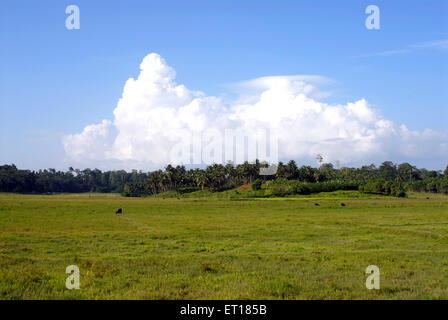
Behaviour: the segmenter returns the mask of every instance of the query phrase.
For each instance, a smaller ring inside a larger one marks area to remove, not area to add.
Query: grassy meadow
[[[362,195],[353,191],[283,198],[251,198],[223,196],[163,196],[140,198],[125,198],[115,194],[84,194],[34,195],[0,194],[0,299],[448,299],[448,195],[410,194],[408,198],[394,198]],[[367,290],[365,268],[372,264],[381,268],[381,290]],[[75,264],[80,268],[80,290],[65,289],[66,267]],[[124,208],[121,216],[114,215],[117,208]]]

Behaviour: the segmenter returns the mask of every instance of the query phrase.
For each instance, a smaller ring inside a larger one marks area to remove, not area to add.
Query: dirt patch
[[[246,185],[242,185],[236,188],[237,190],[241,190],[241,191],[245,190],[249,190],[251,189],[251,185],[249,184],[244,184]]]

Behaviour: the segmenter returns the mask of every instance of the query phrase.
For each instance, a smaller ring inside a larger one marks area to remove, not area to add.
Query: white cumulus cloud
[[[242,93],[239,98],[229,101],[219,97],[209,96],[202,92],[192,91],[175,81],[176,73],[158,54],[152,53],[145,57],[140,66],[140,73],[137,79],[128,79],[113,114],[114,120],[103,120],[99,123],[86,126],[82,132],[63,137],[63,145],[69,161],[88,166],[123,168],[156,169],[177,161],[173,156],[173,150],[182,149],[191,151],[192,135],[207,132],[223,132],[227,129],[237,130],[249,137],[264,129],[275,132],[278,138],[278,155],[280,160],[291,159],[309,161],[319,153],[329,162],[338,160],[342,163],[368,163],[391,159],[401,159],[405,161],[438,157],[445,159],[448,155],[448,138],[446,134],[428,129],[422,132],[409,130],[405,125],[397,125],[381,116],[363,99],[343,104],[331,105],[318,100],[327,94],[316,89],[316,84],[332,82],[327,78],[316,76],[289,76],[265,77],[239,83],[238,87]],[[229,159],[223,154],[222,162]]]

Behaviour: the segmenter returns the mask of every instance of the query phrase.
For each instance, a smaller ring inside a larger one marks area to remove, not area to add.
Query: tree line
[[[27,170],[19,170],[14,164],[0,166],[0,192],[31,193],[77,193],[88,192],[119,193],[123,192],[124,185],[128,183],[133,184],[145,182],[149,174],[134,170],[130,173],[123,170],[113,171],[103,171],[96,169],[92,170],[88,169],[83,170],[70,168],[66,172],[53,169],[48,169],[35,171]]]
[[[121,193],[125,196],[136,196],[157,194],[166,191],[175,190],[181,193],[207,189],[213,191],[221,191],[252,183],[258,179],[263,183],[269,181],[294,181],[306,183],[309,190],[312,184],[323,186],[337,185],[362,186],[363,190],[381,193],[383,190],[402,189],[421,192],[448,193],[448,167],[443,171],[430,170],[415,167],[408,163],[396,164],[389,161],[384,162],[378,167],[372,164],[356,168],[336,168],[330,163],[321,164],[319,168],[304,165],[299,167],[294,160],[285,163],[279,161],[276,174],[271,176],[259,176],[259,170],[268,165],[257,160],[251,163],[246,162],[236,165],[230,163],[224,164],[216,164],[203,168],[187,169],[182,165],[175,166],[169,165],[163,170],[158,170],[146,173],[135,170],[128,172],[123,170],[113,171],[103,171],[96,169],[89,169],[81,170],[70,167],[68,171],[57,171],[53,169],[34,171],[17,169],[16,165],[6,165],[0,166],[0,192],[39,193],[68,192],[116,192]],[[332,184],[321,184],[324,182],[336,182]]]
[[[287,185],[293,190],[303,189],[305,194],[307,190],[332,189],[337,185],[341,189],[359,187],[365,192],[402,196],[404,190],[443,193],[448,193],[448,166],[444,172],[415,167],[408,163],[396,164],[389,161],[384,162],[378,167],[372,164],[358,168],[343,167],[339,169],[328,163],[323,164],[318,168],[307,166],[298,167],[293,159],[287,163],[279,162],[276,174],[271,176],[259,176],[259,169],[268,165],[257,161],[252,163],[246,162],[235,166],[231,162],[225,165],[215,164],[203,169],[192,169],[188,170],[183,166],[173,166],[169,165],[163,170],[159,170],[149,173],[145,182],[135,183],[127,183],[123,189],[123,195],[130,196],[150,195],[172,190],[176,190],[180,193],[206,189],[213,191],[221,191],[233,188],[259,180],[259,184],[269,181],[275,181],[277,185],[281,187]],[[284,181],[301,182],[303,184],[286,183]],[[335,182],[333,184],[323,182]]]

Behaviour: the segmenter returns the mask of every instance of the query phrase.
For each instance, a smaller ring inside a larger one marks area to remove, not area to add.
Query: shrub
[[[330,192],[342,190],[358,190],[359,187],[357,183],[351,182],[327,181],[328,182],[310,183],[296,183],[294,186],[294,194],[306,195],[308,194],[324,192]]]
[[[184,188],[179,188],[176,190],[180,193],[178,194],[184,194],[193,192],[198,191],[201,189],[197,187],[182,187]]]
[[[445,177],[444,179],[439,182],[438,191],[441,193],[448,194],[448,177]],[[447,168],[448,170],[448,167]]]
[[[405,197],[406,195],[405,191],[404,190],[398,183],[394,183],[391,187],[390,191],[390,195],[397,197]]]
[[[260,179],[256,179],[252,184],[251,186],[253,191],[261,190],[261,188],[263,181]]]
[[[290,189],[288,185],[282,184],[276,184],[272,189],[272,195],[275,196],[282,197],[287,195],[290,193]]]
[[[418,192],[422,192],[441,193],[448,194],[448,177],[444,176],[439,177],[428,177],[423,180],[411,181],[406,184],[407,189],[411,191]]]
[[[412,181],[407,184],[407,189],[411,191],[420,192],[424,192],[426,188],[425,182],[421,180],[416,180],[418,181]]]
[[[294,195],[292,194],[302,195],[306,195],[315,193],[326,192],[331,192],[341,190],[358,190],[359,186],[357,183],[351,182],[330,181],[314,183],[301,182],[296,180],[277,179],[273,182],[267,182],[266,185],[267,189],[270,190],[272,195],[277,196]]]
[[[139,183],[126,183],[123,188],[122,195],[122,196],[129,197],[139,197],[145,194],[144,188],[143,184]]]
[[[359,187],[359,191],[363,193],[374,194],[378,194],[398,197],[402,197],[406,196],[405,190],[401,184],[387,180],[381,179],[377,179],[379,180],[370,181]]]
[[[293,188],[293,193],[296,194],[303,195],[307,195],[311,193],[310,189],[305,184],[301,183],[300,184],[296,184]]]

